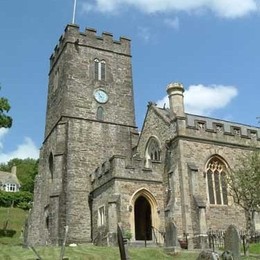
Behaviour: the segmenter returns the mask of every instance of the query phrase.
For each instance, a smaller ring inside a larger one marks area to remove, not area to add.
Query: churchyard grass
[[[260,257],[260,243],[256,243],[258,244],[250,244],[249,251],[251,254],[255,254],[259,255],[259,259]]]
[[[31,249],[26,249],[21,246],[22,242],[21,233],[25,220],[29,212],[16,208],[6,208],[0,207],[0,231],[3,230],[6,220],[9,219],[7,230],[12,230],[16,233],[11,237],[6,237],[0,234],[0,260],[33,260],[37,258]],[[69,257],[70,260],[116,260],[120,259],[118,247],[99,247],[88,245],[80,245],[76,247],[66,247],[65,252],[65,256]],[[163,249],[159,248],[133,248],[129,247],[129,254],[132,260],[165,260],[169,259],[180,260],[192,260],[197,258],[199,251],[194,252],[188,251],[182,251],[174,255],[168,255],[164,253]],[[43,258],[52,260],[59,259],[61,249],[58,247],[38,247],[36,249]],[[250,244],[250,254],[259,255],[254,257],[242,257],[243,260],[252,260],[259,259],[260,251],[260,244]]]
[[[98,247],[90,245],[80,245],[76,247],[66,247],[65,252],[65,256],[72,260],[104,260],[102,259],[111,260],[120,260],[119,251],[117,247]],[[198,251],[194,252],[185,250],[173,255],[168,255],[164,253],[163,249],[159,248],[129,248],[129,253],[131,260],[165,260],[169,259],[178,260],[195,260],[200,252]],[[27,249],[20,246],[2,245],[0,243],[0,259],[7,260],[33,260],[37,258],[31,249]],[[60,253],[60,247],[37,247],[36,250],[44,260],[52,260],[59,259]],[[259,259],[259,255],[255,256],[246,257],[242,256],[242,260],[254,260]]]
[[[24,225],[26,217],[28,216],[28,212],[18,208],[10,208],[0,207],[0,244],[17,245],[21,244],[22,239],[21,236],[21,231]],[[13,236],[3,236],[3,230],[5,226],[7,220],[8,220],[7,229],[6,227],[7,233],[13,233]]]

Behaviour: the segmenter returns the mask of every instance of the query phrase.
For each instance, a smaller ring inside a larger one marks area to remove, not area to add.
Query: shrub
[[[19,207],[23,209],[28,209],[30,208],[30,204],[33,198],[33,195],[29,192],[24,191],[16,192],[10,192],[0,191],[0,206],[3,207],[11,207],[9,206]]]

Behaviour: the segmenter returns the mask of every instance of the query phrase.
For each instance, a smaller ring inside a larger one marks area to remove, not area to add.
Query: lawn
[[[22,242],[21,231],[28,213],[29,212],[16,208],[0,208],[0,260],[35,260],[36,256],[31,249],[22,248]],[[65,252],[65,256],[72,260],[116,260],[120,259],[119,250],[117,247],[98,247],[90,245],[80,245],[76,247],[66,247]],[[129,255],[132,260],[165,260],[169,259],[180,260],[192,260],[197,258],[199,251],[195,252],[185,250],[173,255],[167,255],[162,248],[133,248],[129,247]],[[50,259],[51,260],[60,259],[60,253],[61,249],[58,247],[38,247],[36,250],[44,260]],[[260,259],[260,244],[250,245],[250,253],[255,255],[250,257],[242,257],[242,260],[253,260]],[[3,229],[7,219],[9,219],[7,227],[8,232],[13,234],[13,236],[3,236]]]
[[[119,260],[120,258],[119,249],[116,247],[98,247],[90,245],[82,245],[75,247],[66,247],[65,253],[65,257],[67,257],[71,260]],[[168,255],[164,253],[163,249],[159,248],[129,248],[129,255],[132,260],[165,260],[169,259],[184,260],[189,260],[196,259],[199,253],[186,252],[188,251],[172,256]],[[0,259],[7,260],[35,260],[36,256],[32,250],[23,248],[19,246],[14,246],[0,245]],[[56,247],[37,247],[36,250],[42,258],[48,260],[52,260],[59,259],[60,255],[60,248]]]
[[[66,247],[65,252],[65,257],[67,257],[71,260],[119,260],[120,258],[119,251],[117,247],[98,247],[90,245],[80,245],[76,247]],[[178,260],[195,260],[200,252],[194,252],[185,250],[173,255],[166,255],[162,248],[129,248],[129,255],[131,260],[165,260],[169,259]],[[35,260],[36,256],[31,249],[22,248],[21,246],[16,246],[0,245],[0,260]],[[56,260],[60,259],[60,253],[61,249],[58,247],[37,247],[36,250],[43,259],[50,260]],[[260,258],[260,256],[254,256],[246,257],[242,257],[242,260],[255,260]]]
[[[21,232],[23,228],[25,221],[26,217],[28,216],[28,212],[18,208],[8,208],[0,207],[0,244],[16,245],[20,245],[22,240],[21,236]],[[8,222],[6,230],[8,236],[4,236],[3,231],[4,233],[4,228],[6,224],[6,220]]]

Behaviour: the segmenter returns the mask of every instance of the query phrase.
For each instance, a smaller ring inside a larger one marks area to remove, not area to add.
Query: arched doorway
[[[135,228],[135,239],[138,240],[152,240],[152,229],[151,210],[151,206],[147,199],[143,196],[140,196],[136,199],[134,207]]]

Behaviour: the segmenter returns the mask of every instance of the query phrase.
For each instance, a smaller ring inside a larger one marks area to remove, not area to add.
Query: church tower
[[[111,33],[103,33],[101,37],[96,35],[96,30],[86,28],[85,32],[80,32],[78,26],[73,24],[66,27],[64,34],[60,37],[59,42],[50,58],[49,82],[45,134],[40,157],[40,166],[35,188],[34,206],[29,221],[28,244],[60,244],[64,236],[64,227],[68,225],[68,242],[91,242],[91,208],[89,202],[89,194],[91,190],[91,184],[90,175],[99,164],[116,154],[130,158],[132,154],[132,139],[136,134],[133,93],[130,42],[127,38],[121,37],[119,41],[115,41]]]

